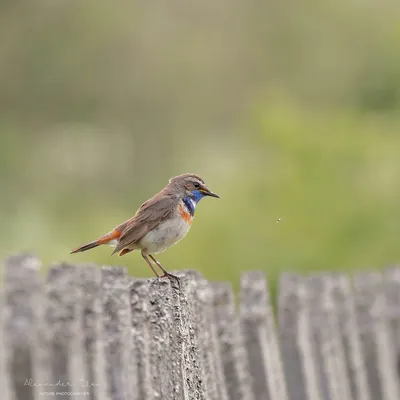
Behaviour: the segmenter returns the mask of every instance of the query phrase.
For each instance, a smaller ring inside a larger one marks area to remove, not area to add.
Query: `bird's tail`
[[[96,240],[81,246],[71,251],[70,254],[78,253],[79,252],[83,252],[92,249],[101,245],[107,244],[111,245],[115,243],[116,245],[117,240],[121,234],[118,230],[114,229],[114,230],[104,235]]]
[[[79,247],[71,251],[70,254],[78,253],[79,252],[83,252],[99,246],[102,243],[98,243],[97,239],[96,241],[94,241]]]

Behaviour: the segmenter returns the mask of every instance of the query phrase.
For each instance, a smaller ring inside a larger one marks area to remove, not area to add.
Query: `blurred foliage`
[[[221,195],[221,200],[205,199],[199,206],[193,228],[185,240],[158,258],[169,269],[196,268],[212,279],[230,279],[236,284],[242,270],[263,268],[274,281],[281,271],[352,270],[368,267],[384,267],[399,260],[400,130],[400,4],[392,1],[349,1],[285,0],[278,2],[226,0],[219,1],[117,2],[39,0],[31,3],[3,1],[0,5],[0,123],[1,235],[0,256],[23,250],[34,250],[47,263],[59,260],[127,265],[134,276],[151,276],[151,272],[138,254],[110,258],[111,248],[100,248],[81,255],[69,256],[69,250],[99,236],[132,215],[143,201],[162,188],[172,176],[189,171],[202,175],[210,188]]]

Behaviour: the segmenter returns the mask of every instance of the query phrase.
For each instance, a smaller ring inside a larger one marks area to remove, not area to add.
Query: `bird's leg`
[[[179,287],[179,290],[181,287],[180,282],[180,278],[175,275],[168,273],[163,267],[159,261],[155,259],[152,255],[149,254],[149,257],[156,263],[159,268],[163,271],[164,275],[160,276],[160,278],[162,278],[166,277],[174,279],[177,283]]]
[[[148,264],[158,279],[160,277],[156,270],[154,268],[147,256],[148,255],[145,255],[142,251],[142,256]]]

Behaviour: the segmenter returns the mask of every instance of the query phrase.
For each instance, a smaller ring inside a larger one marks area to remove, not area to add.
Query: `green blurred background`
[[[193,228],[185,240],[158,257],[169,270],[192,268],[201,271],[207,278],[232,280],[236,287],[241,270],[264,269],[273,283],[281,271],[353,270],[384,267],[399,261],[400,211],[400,3],[392,1],[318,0],[234,0],[111,2],[37,0],[33,2],[2,1],[0,7],[0,101],[1,257],[23,250],[33,250],[47,263],[62,261],[126,265],[135,276],[151,276],[151,272],[138,254],[111,258],[111,247],[102,247],[80,255],[68,255],[71,249],[96,238],[132,215],[141,203],[161,189],[171,176],[187,172],[200,174],[221,199],[204,199],[198,208]]]

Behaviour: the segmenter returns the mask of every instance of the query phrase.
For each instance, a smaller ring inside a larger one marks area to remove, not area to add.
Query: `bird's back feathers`
[[[147,233],[155,228],[168,217],[175,208],[179,200],[178,197],[165,194],[162,191],[146,202],[141,206],[133,218],[119,225],[116,229],[121,232],[118,243],[113,252],[113,254],[140,241]]]

